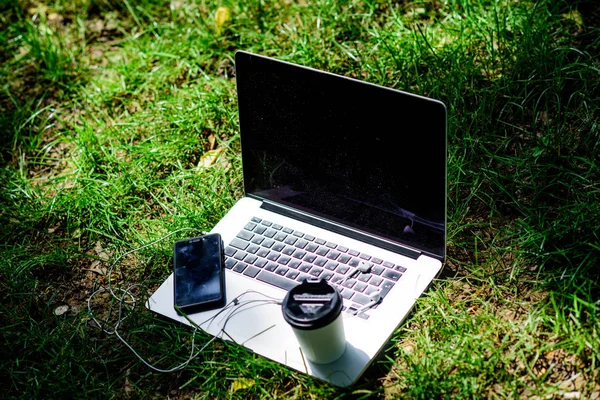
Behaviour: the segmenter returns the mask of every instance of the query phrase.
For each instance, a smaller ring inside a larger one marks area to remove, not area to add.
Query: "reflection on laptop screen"
[[[446,190],[446,110],[441,102],[303,67],[244,53],[237,53],[236,57],[243,165],[246,194],[302,210],[380,237],[412,246],[438,256],[444,257]]]

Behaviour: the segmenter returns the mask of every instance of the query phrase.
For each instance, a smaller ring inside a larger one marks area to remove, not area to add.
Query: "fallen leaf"
[[[58,307],[54,310],[54,314],[58,316],[60,316],[64,314],[68,311],[69,307],[67,305],[63,305]]]
[[[238,379],[233,380],[231,388],[232,392],[249,388],[255,385],[256,383],[253,379],[245,378],[238,378]]]
[[[213,133],[208,136],[209,148],[211,150],[217,149],[216,148],[216,139]]]
[[[198,165],[199,167],[203,167],[207,168],[212,166],[212,165],[216,163],[224,149],[225,148],[221,147],[216,149],[207,151],[201,158]]]
[[[96,261],[93,261],[90,267],[91,268],[85,269],[87,270],[95,273],[99,275],[103,276],[106,274],[106,270],[100,267],[101,263],[99,260],[94,260]]]
[[[231,17],[231,10],[227,7],[218,7],[218,8],[215,15],[216,27],[216,33],[219,35],[223,26]]]

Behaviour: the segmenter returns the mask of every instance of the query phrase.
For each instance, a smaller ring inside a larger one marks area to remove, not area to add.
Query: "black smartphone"
[[[174,244],[174,306],[179,314],[189,314],[221,307],[225,305],[224,247],[220,234],[216,233],[179,241]]]

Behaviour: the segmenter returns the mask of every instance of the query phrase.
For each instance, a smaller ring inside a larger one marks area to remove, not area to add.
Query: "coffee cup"
[[[346,342],[343,325],[343,318],[341,314],[343,303],[342,297],[338,290],[322,279],[308,279],[289,291],[282,303],[282,310],[284,318],[291,327],[300,345],[301,350],[305,358],[316,364],[328,364],[340,358],[346,349]]]

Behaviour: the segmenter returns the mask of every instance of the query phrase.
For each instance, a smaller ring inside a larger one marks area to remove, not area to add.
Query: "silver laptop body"
[[[225,310],[214,310],[187,316],[208,333],[242,345],[260,355],[339,386],[349,386],[357,380],[408,314],[418,298],[442,269],[446,246],[446,107],[439,101],[240,51],[236,53],[236,72],[245,194],[212,230],[221,234],[227,249],[226,289],[228,302],[241,295],[237,305],[229,304]],[[283,319],[280,305],[268,299],[282,300],[288,289],[301,281],[303,277],[323,278],[338,286],[345,299],[343,316],[347,347],[342,357],[331,364],[314,364],[306,360],[291,329]],[[150,298],[146,305],[153,311],[186,324],[191,323],[173,309],[173,279],[172,274]],[[365,298],[376,289],[385,295],[374,308],[364,309]],[[356,264],[361,261],[372,266],[368,273],[356,273]],[[282,244],[275,251],[273,242]]]

